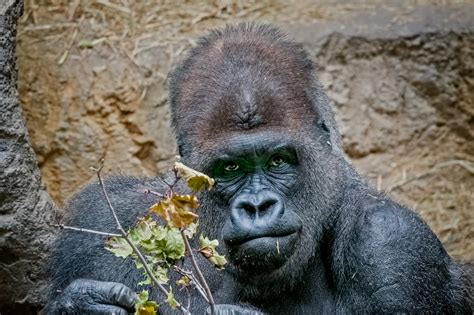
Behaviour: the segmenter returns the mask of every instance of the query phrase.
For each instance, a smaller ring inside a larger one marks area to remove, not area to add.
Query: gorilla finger
[[[96,315],[128,315],[128,311],[120,307],[112,305],[100,304],[96,304],[90,306],[83,310],[81,310],[81,314]]]
[[[117,305],[131,311],[135,309],[134,308],[135,302],[137,298],[137,294],[132,290],[128,287],[120,283],[112,282],[104,282],[103,284],[106,289],[102,291],[100,295],[101,295],[100,302],[108,304]]]

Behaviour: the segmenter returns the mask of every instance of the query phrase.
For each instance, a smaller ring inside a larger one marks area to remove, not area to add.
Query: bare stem
[[[62,224],[55,225],[61,229],[71,230],[88,233],[106,236],[111,237],[122,237],[122,235],[121,234],[111,233],[94,230],[82,228],[75,227],[71,226],[67,226]]]
[[[175,271],[184,276],[185,276],[189,277],[196,287],[196,288],[201,295],[205,300],[208,304],[209,302],[209,300],[204,289],[200,283],[195,277],[193,273],[191,271],[187,271],[178,267],[178,266],[175,265],[173,266]]]
[[[127,233],[123,228],[116,214],[116,212],[112,205],[109,197],[106,191],[104,183],[101,174],[101,172],[103,168],[104,163],[104,159],[102,159],[98,168],[92,168],[96,173],[103,193],[106,199],[109,208],[115,220],[118,229],[124,237],[127,237]]]
[[[185,246],[186,249],[189,254],[193,268],[195,271],[197,275],[197,277],[201,285],[203,286],[209,301],[210,306],[212,315],[215,314],[215,309],[214,307],[215,303],[212,294],[208,285],[197,263],[193,252],[190,246],[188,237],[185,234],[184,230],[181,230],[181,233]]]
[[[161,198],[163,198],[166,196],[163,194],[149,189],[145,189],[143,190],[144,194],[149,194],[157,196]]]
[[[103,167],[103,158],[98,168],[92,168],[96,173],[103,193],[106,199],[109,208],[116,222],[118,230],[121,232],[121,237],[123,237],[131,247],[136,255],[137,255],[140,261],[143,265],[146,272],[153,282],[159,289],[163,294],[168,295],[169,294],[168,290],[158,281],[149,267],[147,262],[145,258],[141,252],[131,240],[128,236],[128,234],[123,228],[118,218],[115,210],[111,203],[110,199],[108,195],[101,175],[101,171]],[[177,308],[185,314],[191,314],[187,309],[177,302]]]

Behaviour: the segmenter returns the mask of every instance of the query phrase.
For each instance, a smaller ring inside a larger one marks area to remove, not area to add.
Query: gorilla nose
[[[254,193],[244,193],[238,196],[231,204],[231,217],[233,224],[240,226],[247,229],[252,229],[258,227],[266,227],[270,226],[277,221],[279,217],[281,217],[284,211],[283,203],[278,195],[270,191],[264,191],[256,194]]]
[[[277,205],[278,200],[265,200],[261,203],[248,202],[244,201],[240,204],[238,206],[250,214],[254,214],[259,217],[259,214],[264,214],[267,210],[271,210],[276,203]]]

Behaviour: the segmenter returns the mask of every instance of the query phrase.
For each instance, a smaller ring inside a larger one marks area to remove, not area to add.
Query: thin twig
[[[201,295],[206,301],[208,304],[209,302],[209,300],[202,286],[197,280],[192,272],[184,270],[184,269],[177,267],[179,266],[174,265],[173,267],[175,271],[184,276],[187,276],[194,284],[196,288]]]
[[[76,27],[79,25],[76,23],[63,22],[65,23],[50,24],[46,24],[30,26],[26,26],[23,30],[23,32],[34,31],[50,30],[52,29],[61,28]]]
[[[458,165],[462,167],[472,174],[474,173],[474,164],[469,161],[461,160],[451,160],[443,162],[437,164],[429,170],[420,174],[408,179],[404,178],[401,182],[396,183],[387,189],[386,192],[390,192],[407,184],[420,179],[427,176],[435,174],[440,171],[440,169],[450,166],[454,165]]]
[[[72,38],[68,45],[66,49],[58,61],[58,65],[62,65],[66,60],[68,56],[76,38],[78,33],[78,29],[76,28],[74,31]]]
[[[126,14],[129,15],[133,14],[132,13],[130,9],[116,4],[110,2],[106,0],[97,0],[97,3],[101,4],[105,6],[109,7]]]
[[[165,196],[164,194],[151,190],[147,188],[143,189],[143,191],[145,195],[149,194],[157,196],[161,198],[164,198]]]
[[[128,234],[123,228],[117,216],[114,208],[111,203],[110,199],[107,193],[101,174],[102,168],[103,168],[104,160],[102,159],[98,168],[92,168],[96,173],[103,193],[106,199],[109,208],[115,220],[117,225],[117,229],[121,232],[121,237],[123,237],[131,247],[134,252],[138,257],[148,275],[161,292],[167,295],[169,294],[168,290],[158,281],[149,267],[147,262],[145,258],[141,252],[131,240],[128,236]],[[190,312],[177,301],[177,308],[185,314],[190,314]]]
[[[56,226],[60,228],[61,229],[71,230],[88,233],[106,236],[111,237],[122,237],[122,235],[121,234],[111,233],[94,230],[82,228],[75,227],[71,226],[67,226],[62,224],[58,224],[54,226]]]
[[[105,197],[109,208],[110,209],[116,223],[118,229],[124,237],[128,237],[128,234],[123,228],[116,214],[116,212],[114,208],[111,203],[110,199],[107,192],[106,193],[105,185],[102,178],[101,173],[104,163],[104,159],[102,159],[98,168],[90,168],[96,172],[99,182],[100,186]]]
[[[210,306],[211,310],[211,315],[215,314],[215,309],[214,307],[215,303],[212,294],[208,285],[197,263],[194,255],[189,243],[188,237],[185,235],[185,231],[181,229],[181,233],[185,246],[186,249],[189,254],[193,268],[195,271],[197,275],[197,277],[201,285],[203,286],[209,301]]]

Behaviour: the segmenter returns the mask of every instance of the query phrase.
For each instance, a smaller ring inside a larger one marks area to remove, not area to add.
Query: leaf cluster
[[[198,227],[198,216],[194,211],[199,205],[198,200],[195,194],[200,191],[211,189],[215,183],[213,179],[204,174],[190,168],[181,163],[177,162],[173,168],[176,178],[175,182],[165,194],[155,193],[161,198],[149,208],[150,214],[138,219],[134,227],[130,229],[125,237],[110,237],[106,243],[106,249],[113,253],[116,257],[130,258],[134,261],[136,268],[143,270],[144,280],[139,285],[153,284],[152,277],[156,278],[155,283],[161,284],[169,284],[168,274],[170,267],[185,258],[186,248],[190,251],[188,239],[194,236]],[[200,235],[198,252],[217,268],[222,270],[227,262],[225,258],[217,252],[218,241]],[[148,300],[148,291],[142,291],[137,299],[135,315],[149,315],[156,314],[157,303]],[[183,276],[176,284],[182,287],[189,288],[194,285],[200,286],[207,285],[203,279],[199,279],[199,283],[195,283],[188,276]],[[174,191],[174,187],[181,179],[185,180],[192,194],[179,194]],[[174,297],[172,287],[170,286],[165,300],[174,310],[179,304]],[[156,215],[164,221],[165,225],[160,225],[152,215]],[[146,269],[142,262],[145,260],[150,273]],[[191,261],[195,264],[191,251]],[[134,244],[135,250],[130,244]],[[143,257],[139,257],[140,252]]]
[[[179,229],[171,227],[158,225],[156,221],[150,216],[139,219],[136,225],[128,231],[129,239],[139,248],[146,258],[150,268],[153,272],[156,278],[163,284],[168,283],[168,270],[170,266],[185,256],[185,245],[181,235]],[[111,237],[106,244],[106,249],[118,256],[124,258],[131,257],[135,263],[137,269],[143,269],[144,267],[131,247],[125,239],[121,237]],[[151,284],[151,280],[148,274],[144,271],[145,280],[139,283],[140,285],[147,284]]]

